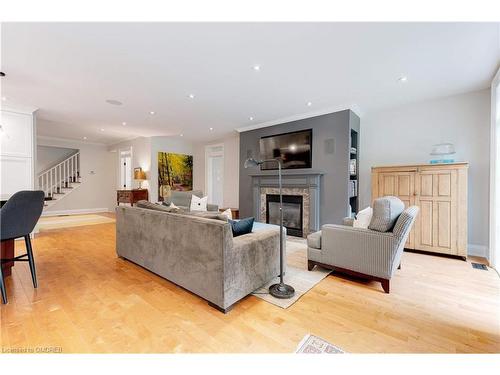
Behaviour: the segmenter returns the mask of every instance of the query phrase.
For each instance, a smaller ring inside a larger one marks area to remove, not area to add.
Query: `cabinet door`
[[[457,255],[457,208],[456,204],[457,192],[457,170],[424,170],[417,174],[416,181],[416,191],[417,195],[416,204],[421,208],[415,224],[417,235],[415,239],[415,245],[416,249],[436,252],[448,254]]]
[[[378,197],[387,196],[396,196],[404,202],[406,208],[415,204],[415,177],[416,173],[413,171],[406,171],[404,172],[385,172],[379,173],[378,180],[378,191],[377,193]],[[406,248],[413,249],[415,245],[415,228],[413,228],[405,245]]]

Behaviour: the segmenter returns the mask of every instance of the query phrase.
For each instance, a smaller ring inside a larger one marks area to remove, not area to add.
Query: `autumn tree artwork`
[[[158,176],[159,200],[163,201],[168,198],[172,190],[183,191],[187,191],[192,190],[193,178],[193,156],[189,155],[163,152],[158,152]]]

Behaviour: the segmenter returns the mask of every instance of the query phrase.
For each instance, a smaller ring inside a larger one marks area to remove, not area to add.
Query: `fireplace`
[[[303,195],[283,195],[283,226],[287,228],[287,234],[292,236],[303,237]],[[278,194],[266,194],[266,223],[279,225],[280,221],[279,203],[280,199]]]

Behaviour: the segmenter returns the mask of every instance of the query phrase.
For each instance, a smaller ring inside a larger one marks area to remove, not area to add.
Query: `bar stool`
[[[5,263],[15,261],[27,261],[29,262],[34,288],[37,288],[36,270],[30,238],[30,234],[33,230],[41,215],[43,208],[45,195],[43,191],[19,191],[12,196],[3,206],[0,210],[0,241],[14,240],[21,237],[24,237],[27,249],[27,253],[10,259],[1,259],[1,263]],[[1,264],[0,264],[0,286],[3,304],[7,304],[7,297]]]

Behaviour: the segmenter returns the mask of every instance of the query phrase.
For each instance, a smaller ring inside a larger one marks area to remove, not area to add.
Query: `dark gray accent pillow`
[[[254,217],[249,217],[251,218],[247,218],[239,220],[228,220],[232,228],[233,236],[234,237],[235,237],[246,234],[251,233],[252,231],[254,221]]]

